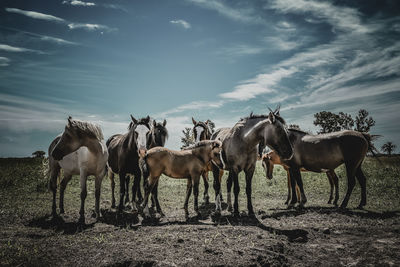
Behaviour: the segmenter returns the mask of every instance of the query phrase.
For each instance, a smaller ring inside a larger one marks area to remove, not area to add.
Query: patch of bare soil
[[[80,265],[85,266],[290,266],[336,266],[340,265],[353,266],[375,265],[400,266],[400,216],[399,212],[382,213],[354,210],[340,210],[333,208],[312,207],[299,210],[283,210],[277,209],[259,210],[254,218],[243,214],[236,218],[226,211],[219,216],[211,216],[214,205],[202,206],[202,218],[191,217],[186,223],[182,209],[169,209],[165,218],[154,214],[153,219],[143,220],[141,216],[128,210],[120,214],[110,209],[102,209],[102,219],[98,222],[88,214],[85,225],[78,225],[78,214],[68,213],[59,217],[28,215],[20,219],[13,219],[9,216],[2,216],[0,235],[1,252],[0,265],[47,266],[53,265],[62,266]]]

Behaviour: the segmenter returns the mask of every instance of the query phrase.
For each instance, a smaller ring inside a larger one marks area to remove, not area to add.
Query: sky
[[[210,119],[219,127],[231,127],[242,117],[248,116],[251,112],[265,114],[280,104],[282,117],[290,124],[298,124],[302,129],[316,133],[319,129],[313,125],[314,114],[321,111],[346,112],[355,117],[359,109],[366,109],[377,122],[370,133],[383,135],[376,143],[379,148],[384,142],[391,141],[400,146],[400,1],[394,0],[345,1],[281,0],[226,1],[220,0],[50,0],[44,1],[1,0],[0,5],[0,157],[14,157],[29,156],[36,150],[47,150],[53,138],[63,131],[68,116],[97,123],[102,127],[106,139],[113,134],[126,132],[131,113],[136,119],[149,115],[158,121],[166,119],[170,137],[165,146],[179,150],[183,128],[193,126],[191,116],[200,121]]]

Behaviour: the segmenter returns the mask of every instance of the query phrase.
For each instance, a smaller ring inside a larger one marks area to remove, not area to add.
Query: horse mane
[[[215,141],[209,140],[202,140],[195,144],[184,148],[181,150],[190,150],[195,149],[201,147],[203,147],[210,144]]]
[[[245,121],[251,119],[263,118],[267,119],[268,117],[268,115],[262,114],[253,114],[253,112],[252,111],[248,117],[245,117],[240,119],[241,121]],[[286,123],[285,121],[280,115],[274,114],[275,118],[283,124],[285,125]]]
[[[205,129],[211,137],[212,134],[211,129],[209,127],[205,122],[199,121],[198,121],[196,125],[194,125],[193,129],[198,125],[199,125],[205,128]]]
[[[86,134],[90,137],[93,137],[101,141],[104,139],[102,131],[100,127],[100,126],[97,125],[90,122],[73,119],[71,119],[70,122],[70,124],[68,124],[68,127],[72,127],[76,128]]]
[[[289,131],[296,132],[304,134],[310,134],[310,133],[299,129],[293,128],[288,128]]]

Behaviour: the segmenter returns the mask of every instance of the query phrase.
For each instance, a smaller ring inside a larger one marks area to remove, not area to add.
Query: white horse
[[[81,195],[81,200],[80,217],[79,222],[85,223],[84,210],[84,205],[87,194],[87,178],[90,174],[95,176],[95,206],[96,220],[100,217],[99,207],[101,183],[103,178],[107,172],[108,151],[106,146],[103,141],[103,135],[100,127],[89,122],[74,120],[70,117],[63,133],[55,138],[49,147],[49,163],[50,181],[49,186],[53,193],[52,211],[52,215],[56,216],[56,202],[57,180],[61,167],[64,171],[64,176],[60,184],[60,213],[64,213],[64,192],[67,185],[73,175],[80,175]]]

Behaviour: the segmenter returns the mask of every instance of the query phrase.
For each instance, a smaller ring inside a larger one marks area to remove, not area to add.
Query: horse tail
[[[380,164],[383,164],[378,157],[379,156],[375,153],[379,151],[377,150],[372,142],[378,139],[382,135],[373,135],[366,133],[361,133],[366,140],[368,144],[368,151],[371,152],[372,156],[377,159]]]

